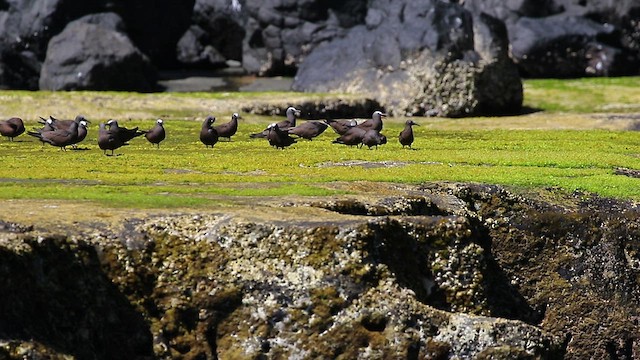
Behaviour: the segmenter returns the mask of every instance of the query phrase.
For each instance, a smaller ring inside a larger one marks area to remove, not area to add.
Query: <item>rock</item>
[[[210,43],[208,34],[204,30],[197,26],[191,26],[178,42],[177,47],[177,60],[186,65],[208,67],[215,66],[219,67],[226,64],[226,58],[220,54],[216,48],[207,44]]]
[[[555,77],[576,77],[588,75],[594,75],[603,76],[628,74],[636,70],[634,59],[630,53],[608,45],[599,39],[612,38],[615,28],[607,24],[602,25],[583,17],[557,15],[538,19],[524,17],[515,22],[511,38],[512,52],[515,60],[526,75],[532,77],[550,76]]]
[[[508,43],[503,25],[486,15],[472,18],[471,14],[457,5],[440,2],[404,3],[386,3],[381,1],[371,3],[366,26],[356,26],[344,37],[321,44],[312,51],[300,68],[294,80],[293,89],[301,91],[363,93],[380,102],[389,112],[399,115],[421,115],[462,116],[474,114],[517,112],[522,104],[522,92],[519,74],[507,54]]]
[[[156,78],[155,71],[147,57],[138,50],[129,39],[126,34],[116,30],[121,26],[121,22],[117,21],[115,14],[105,14],[101,16],[94,15],[71,22],[62,33],[52,38],[49,44],[45,61],[42,68],[39,85],[41,90],[115,90],[148,91],[155,87]]]
[[[12,358],[33,354],[58,359],[67,355],[79,358],[348,358],[573,359],[618,357],[631,359],[637,348],[640,258],[640,214],[636,205],[581,193],[565,195],[545,189],[540,195],[518,195],[496,186],[451,183],[401,187],[405,195],[384,197],[372,195],[289,201],[284,211],[276,204],[247,208],[227,207],[207,213],[154,215],[146,219],[118,222],[118,228],[96,228],[96,223],[69,223],[64,236],[38,231],[0,233],[0,356]]]

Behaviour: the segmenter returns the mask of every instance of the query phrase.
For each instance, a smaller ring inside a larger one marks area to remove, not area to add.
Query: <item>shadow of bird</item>
[[[212,116],[207,116],[202,125],[200,135],[200,139],[203,144],[208,148],[209,146],[213,147],[218,141],[219,137],[218,133],[212,125],[216,120],[216,118]]]
[[[294,127],[288,129],[288,133],[298,136],[305,139],[310,140],[320,135],[327,129],[328,125],[325,123],[318,121],[308,121]]]
[[[231,141],[231,137],[235,135],[238,129],[238,121],[242,117],[237,113],[233,113],[230,121],[226,123],[215,126],[214,128],[217,132],[219,138],[225,138]]]
[[[375,146],[376,150],[378,146],[378,145],[382,145],[387,143],[387,139],[385,135],[381,134],[378,130],[372,129],[368,130],[367,130],[363,137],[362,142],[365,145],[370,149]]]
[[[293,107],[289,107],[286,111],[286,119],[281,121],[277,123],[279,130],[285,131],[296,126],[296,122],[297,116],[300,116],[301,112],[297,109]],[[264,138],[267,136],[269,127],[259,133],[250,134],[250,138]]]
[[[20,135],[25,132],[25,128],[22,119],[15,117],[13,117],[7,120],[0,121],[0,135],[7,137],[9,141],[13,141],[15,137]]]
[[[266,128],[268,132],[267,137],[269,144],[277,149],[279,148],[282,149],[296,143],[296,140],[290,136],[289,136],[288,132],[280,129],[278,123],[273,123]]]
[[[154,127],[149,130],[143,131],[145,137],[151,144],[156,145],[158,149],[160,147],[160,143],[164,140],[166,136],[166,132],[164,128],[162,119],[157,119]]]
[[[411,150],[412,148],[412,144],[414,141],[414,137],[413,130],[412,126],[418,126],[420,125],[411,120],[406,120],[404,129],[400,132],[398,137],[399,141],[403,148],[407,145]]]

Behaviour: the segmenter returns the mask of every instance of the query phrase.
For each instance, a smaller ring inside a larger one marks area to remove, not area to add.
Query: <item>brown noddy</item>
[[[387,143],[387,140],[385,135],[381,134],[378,130],[372,129],[368,130],[367,130],[363,137],[362,142],[365,145],[370,149],[375,146],[377,150],[378,145],[382,145]]]
[[[296,135],[307,140],[311,140],[324,132],[328,126],[327,124],[319,121],[308,121],[294,127],[288,129],[288,133],[291,134]]]
[[[289,107],[286,111],[286,119],[277,123],[279,130],[285,131],[291,128],[296,126],[296,122],[297,116],[300,116],[301,112],[297,109],[293,107]],[[259,133],[251,134],[250,137],[253,138],[266,138],[270,128],[266,128],[266,129]]]
[[[4,136],[9,138],[9,141],[13,141],[14,138],[20,135],[25,132],[25,128],[22,119],[15,117],[13,117],[7,120],[0,121],[0,135]]]
[[[334,143],[341,144],[351,146],[357,146],[361,144],[363,138],[367,131],[358,127],[354,127],[350,129],[345,133],[332,142]]]
[[[151,129],[147,131],[142,131],[145,137],[150,143],[156,145],[159,149],[159,144],[164,140],[166,136],[166,132],[164,128],[162,119],[157,119],[155,126]]]
[[[357,125],[357,122],[354,120],[340,120],[326,119],[325,122],[326,123],[339,135],[344,135],[348,130]]]
[[[28,134],[39,139],[40,141],[45,142],[53,146],[59,147],[62,150],[66,151],[66,146],[72,145],[76,143],[78,138],[78,130],[79,124],[81,120],[77,117],[75,121],[72,123],[68,129],[56,129],[52,131],[29,131]]]
[[[367,130],[373,129],[379,131],[381,131],[383,127],[382,117],[384,117],[387,115],[380,111],[376,111],[372,114],[372,118],[365,121],[355,126]]]
[[[398,138],[403,148],[407,146],[411,149],[412,144],[414,140],[414,136],[412,126],[418,126],[420,125],[416,123],[411,120],[407,120],[405,123],[405,126],[403,130],[399,133],[399,137]]]
[[[209,146],[213,147],[218,141],[219,137],[217,131],[213,128],[213,124],[216,120],[216,118],[212,116],[207,116],[202,125],[200,135],[200,139],[203,144],[208,148]]]
[[[238,113],[233,113],[230,121],[226,123],[215,126],[214,128],[217,132],[219,138],[227,138],[230,142],[232,136],[236,134],[238,127],[238,119],[242,119]]]
[[[131,129],[124,127],[120,127],[116,120],[111,119],[105,124],[109,126],[109,131],[113,133],[124,143],[126,143],[136,137],[144,135],[144,132],[138,130],[138,127],[132,128]]]
[[[125,141],[122,140],[120,136],[118,136],[116,131],[111,129],[112,128],[107,129],[105,123],[100,123],[99,125],[98,142],[99,148],[102,149],[105,156],[107,150],[111,150],[111,156],[115,155],[114,154],[114,150],[123,146],[128,145]]]
[[[289,135],[288,132],[280,129],[277,123],[272,123],[274,124],[269,125],[267,129],[268,132],[267,137],[269,144],[277,149],[279,148],[283,149],[291,145],[297,141]]]

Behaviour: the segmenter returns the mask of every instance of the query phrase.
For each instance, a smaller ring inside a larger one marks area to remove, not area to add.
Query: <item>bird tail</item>
[[[27,134],[31,136],[35,137],[41,140],[42,140],[42,134],[40,132],[32,131],[28,131]]]
[[[266,138],[266,134],[263,132],[259,132],[261,133],[256,133],[248,135],[251,137],[249,138]]]

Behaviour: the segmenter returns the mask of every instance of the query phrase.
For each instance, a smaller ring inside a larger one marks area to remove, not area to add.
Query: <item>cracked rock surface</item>
[[[636,205],[581,194],[561,195],[552,189],[529,195],[512,193],[500,187],[463,184],[430,184],[418,187],[403,186],[399,194],[299,199],[217,209],[127,216],[107,224],[82,220],[52,227],[38,223],[16,223],[0,218],[0,359],[117,359],[315,359],[319,358],[370,359],[581,359],[585,357],[627,359],[639,357],[638,289],[640,222]]]

